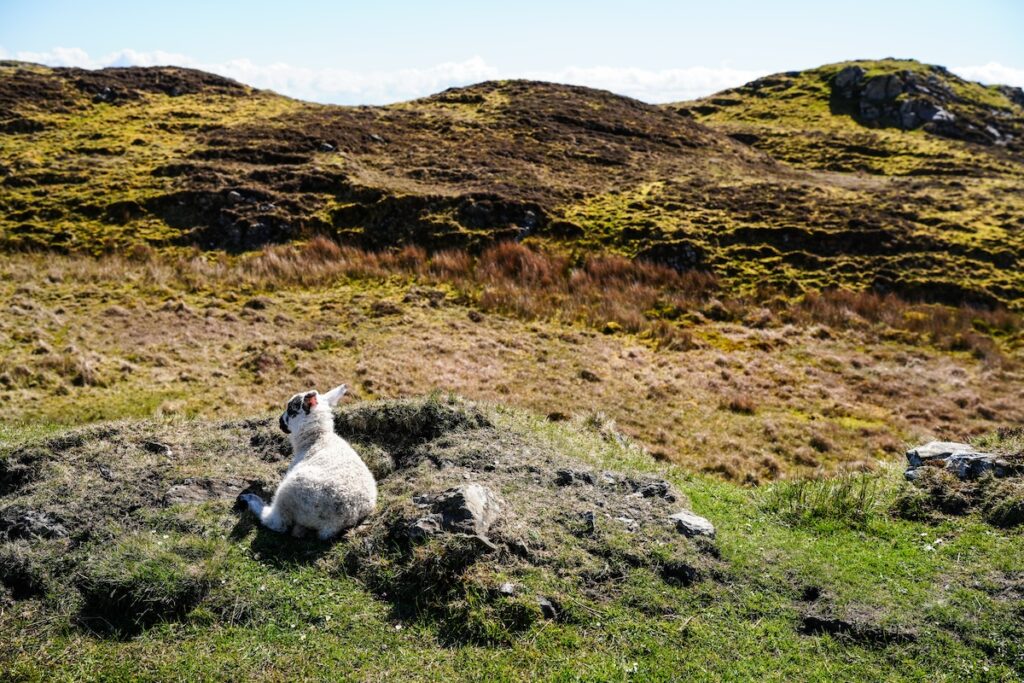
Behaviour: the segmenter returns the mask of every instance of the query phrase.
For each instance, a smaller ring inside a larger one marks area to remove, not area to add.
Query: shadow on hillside
[[[256,533],[249,546],[256,561],[278,568],[285,568],[313,563],[329,552],[334,544],[344,538],[344,534],[329,541],[321,541],[312,533],[303,538],[295,538],[289,534],[277,533],[260,525],[257,519],[242,502],[236,501],[234,510],[239,518],[229,534],[230,540],[237,541],[247,538],[254,529]],[[246,489],[243,493],[256,493],[267,501],[272,497],[259,484]]]

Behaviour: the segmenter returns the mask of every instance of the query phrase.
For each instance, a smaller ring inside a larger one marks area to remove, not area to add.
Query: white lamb
[[[320,540],[329,539],[344,529],[357,525],[375,509],[377,495],[376,481],[366,465],[348,443],[334,432],[332,409],[348,389],[346,385],[341,385],[321,396],[315,391],[296,394],[289,401],[279,421],[280,427],[288,436],[294,452],[294,457],[269,506],[257,495],[249,493],[239,496],[267,528],[282,533],[291,527],[293,536],[302,537],[309,529],[316,530]]]

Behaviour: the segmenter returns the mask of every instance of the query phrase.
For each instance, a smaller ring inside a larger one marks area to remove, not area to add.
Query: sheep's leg
[[[292,528],[291,535],[295,538],[304,538],[310,530],[306,527],[296,523]]]
[[[277,532],[282,533],[286,530],[287,525],[274,504],[266,505],[262,499],[257,495],[249,493],[240,495],[240,499],[247,503],[250,509],[260,520],[263,525],[272,530]]]
[[[329,540],[335,536],[341,531],[342,527],[338,526],[333,526],[329,527],[323,527],[318,530],[318,538],[322,541]]]

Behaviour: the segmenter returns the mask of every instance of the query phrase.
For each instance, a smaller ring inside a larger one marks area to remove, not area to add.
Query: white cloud
[[[950,70],[963,78],[989,84],[1002,84],[1020,87],[1024,87],[1024,69],[1009,67],[996,62],[989,62],[988,64],[977,66],[964,66],[951,68]]]
[[[605,89],[645,101],[658,103],[689,100],[741,85],[764,75],[769,72],[741,70],[725,67],[694,67],[677,69],[649,70],[634,68],[596,67],[586,68],[570,67],[565,69],[527,74],[531,78]]]
[[[244,58],[215,63],[206,63],[182,54],[159,51],[144,52],[128,49],[96,57],[79,48],[55,48],[46,52],[19,52],[11,54],[0,47],[0,58],[11,58],[57,66],[83,67],[175,65],[200,69],[226,76],[259,88],[267,88],[297,98],[329,103],[360,104],[379,104],[411,99],[435,93],[449,87],[466,85],[486,80],[504,78],[527,78],[600,88],[653,103],[689,100],[743,84],[768,73],[764,71],[744,70],[727,67],[695,67],[657,70],[615,67],[567,67],[559,69],[518,72],[498,69],[477,56],[460,62],[448,62],[427,67],[387,71],[355,71],[339,68],[311,68],[282,63],[260,64]],[[993,62],[982,66],[966,66],[953,69],[960,76],[984,82],[1024,86],[1024,71]]]
[[[338,68],[309,68],[283,63],[259,64],[245,58],[216,63],[206,63],[186,55],[159,51],[145,52],[126,49],[95,58],[80,48],[55,48],[46,52],[18,52],[8,57],[55,66],[73,66],[92,69],[110,66],[136,66],[175,65],[200,69],[223,75],[260,88],[268,88],[290,96],[322,102],[375,104],[406,100],[435,93],[447,88],[500,78],[528,78],[601,88],[650,102],[664,102],[690,99],[740,85],[766,73],[729,68],[701,67],[658,70],[609,67],[568,67],[563,69],[521,72],[503,71],[476,57],[459,62],[449,62],[426,67],[390,71],[360,72]],[[6,54],[0,47],[0,56]]]

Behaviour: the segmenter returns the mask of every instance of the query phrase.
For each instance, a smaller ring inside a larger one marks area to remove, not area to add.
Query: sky
[[[772,2],[768,0],[635,0],[616,2],[597,0],[428,1],[240,2],[133,0],[0,0],[0,59],[17,59],[57,66],[99,67],[170,64],[199,68],[302,99],[339,104],[381,104],[421,97],[451,87],[497,78],[530,78],[598,87],[653,103],[693,99],[769,74],[858,58],[907,57],[942,65],[971,80],[1024,86],[1024,0],[921,1],[877,0]]]

